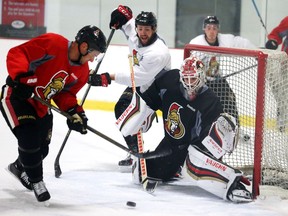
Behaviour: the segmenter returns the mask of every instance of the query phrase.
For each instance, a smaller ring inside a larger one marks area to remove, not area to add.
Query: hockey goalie
[[[243,184],[249,185],[250,183],[243,175],[241,171],[234,168],[225,163],[220,159],[226,154],[231,154],[235,148],[238,141],[238,127],[236,119],[232,116],[224,112],[220,100],[210,88],[205,83],[204,65],[198,58],[191,56],[183,61],[180,69],[175,69],[164,72],[156,77],[152,85],[140,96],[136,93],[133,97],[130,108],[126,110],[123,114],[117,121],[117,126],[124,136],[135,134],[145,124],[146,120],[154,111],[161,110],[163,119],[163,125],[165,136],[155,149],[154,153],[171,152],[167,155],[146,159],[147,173],[148,177],[155,179],[159,179],[164,182],[173,179],[178,170],[183,166],[182,173],[186,176],[198,186],[211,193],[223,199],[238,203],[252,201],[252,195]],[[139,160],[135,159],[132,168],[134,180],[139,183],[142,182],[141,176],[139,170]]]

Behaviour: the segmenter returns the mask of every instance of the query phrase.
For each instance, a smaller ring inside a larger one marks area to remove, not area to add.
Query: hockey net
[[[268,50],[253,50],[229,48],[206,46],[187,44],[184,49],[184,59],[191,55],[201,58],[207,70],[212,57],[219,63],[219,71],[224,78],[228,81],[229,86],[225,85],[220,82],[214,85],[213,89],[220,98],[225,109],[238,118],[240,127],[240,133],[238,145],[232,154],[224,156],[223,160],[228,164],[243,171],[245,175],[251,177],[252,183],[252,192],[255,199],[262,191],[262,189],[268,186],[280,188],[284,193],[283,198],[288,198],[288,104],[288,57],[285,52]],[[231,98],[234,94],[235,101],[231,103]],[[229,87],[234,92],[229,94]],[[227,93],[223,95],[226,90]]]

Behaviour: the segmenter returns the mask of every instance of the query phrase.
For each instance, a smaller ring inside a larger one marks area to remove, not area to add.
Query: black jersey
[[[207,135],[212,123],[219,117],[220,113],[223,113],[223,108],[219,99],[212,90],[205,85],[202,88],[200,92],[192,102],[185,99],[180,89],[180,84],[181,86],[179,71],[178,69],[174,69],[162,74],[158,76],[146,92],[142,96],[148,106],[155,110],[161,110],[163,115],[163,120],[166,140],[168,139],[171,144],[176,145],[191,144],[197,142],[201,142]]]

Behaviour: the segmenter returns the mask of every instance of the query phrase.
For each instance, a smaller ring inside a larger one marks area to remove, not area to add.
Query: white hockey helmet
[[[200,88],[205,84],[205,80],[204,65],[201,60],[193,56],[190,56],[184,60],[182,64],[179,72],[180,74],[180,81],[183,85],[184,88],[189,96],[196,95]]]

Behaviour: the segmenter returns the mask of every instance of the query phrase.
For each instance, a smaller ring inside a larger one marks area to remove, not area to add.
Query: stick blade
[[[54,168],[55,172],[55,177],[58,178],[61,176],[62,172],[59,164],[55,164]]]

